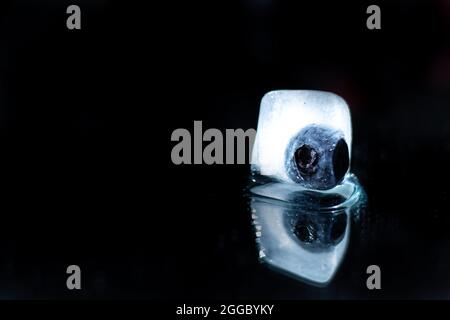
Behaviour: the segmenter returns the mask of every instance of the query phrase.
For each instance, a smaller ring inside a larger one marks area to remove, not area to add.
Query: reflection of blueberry
[[[308,223],[303,224],[298,222],[297,223],[294,228],[294,234],[298,237],[301,242],[308,243],[312,243],[316,241],[317,239],[317,231],[314,224],[306,224]]]
[[[295,182],[303,185],[308,188],[324,190],[332,188],[341,182],[349,167],[349,151],[342,132],[325,127],[316,125],[310,125],[301,130],[298,134],[291,139],[285,154],[285,166],[289,177]]]
[[[293,221],[293,232],[300,242],[308,248],[325,248],[336,245],[342,241],[347,227],[347,214],[343,212],[333,215],[309,214],[302,214],[298,216],[296,220]]]
[[[340,214],[333,217],[333,220],[330,232],[330,241],[334,244],[339,243],[342,239],[344,235],[347,225],[347,218],[346,214]]]

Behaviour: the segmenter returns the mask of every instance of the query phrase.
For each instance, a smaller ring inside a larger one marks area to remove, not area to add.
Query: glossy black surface
[[[449,8],[446,1],[382,1],[382,31],[366,30],[366,7],[373,3],[250,1],[137,3],[113,1],[82,2],[82,31],[70,33],[65,26],[67,1],[2,1],[0,37],[0,189],[0,298],[149,298],[162,299],[261,298],[310,299],[381,298],[448,298],[450,285],[450,209],[449,205],[450,157],[450,66]],[[250,215],[242,192],[248,183],[248,166],[172,165],[170,158],[172,130],[181,127],[193,131],[193,120],[203,120],[204,128],[256,128],[260,98],[272,89],[315,89],[332,91],[344,97],[351,107],[354,137],[351,166],[369,195],[368,214],[351,226],[351,243],[337,276],[326,288],[316,288],[271,271],[258,263]],[[69,292],[65,286],[67,265],[78,264],[82,270],[82,292]],[[366,268],[375,263],[382,269],[382,291],[366,290]]]

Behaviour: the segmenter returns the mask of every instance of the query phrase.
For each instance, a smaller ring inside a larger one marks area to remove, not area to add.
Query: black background
[[[251,298],[269,299],[448,298],[450,283],[449,181],[450,139],[450,7],[447,1],[376,1],[382,12],[382,30],[367,30],[366,25],[368,2],[279,1],[267,0],[173,2],[69,1],[2,1],[0,7],[0,127],[1,167],[0,298],[99,298],[216,299]],[[172,165],[170,157],[172,131],[179,127],[193,131],[193,120],[202,120],[204,128],[256,128],[260,100],[265,92],[277,89],[312,89],[332,91],[344,97],[351,107],[354,131],[352,167],[369,195],[369,212],[360,225],[355,225],[348,253],[335,279],[327,288],[315,288],[276,273],[259,264],[243,190],[248,180],[248,166]],[[66,289],[66,266],[77,263],[82,269],[82,291],[73,292]],[[382,291],[367,291],[365,270],[372,263],[382,267]],[[71,4],[81,5],[83,29],[69,32],[66,27],[66,7]]]

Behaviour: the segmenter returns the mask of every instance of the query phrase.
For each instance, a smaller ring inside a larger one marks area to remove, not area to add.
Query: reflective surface
[[[319,286],[325,286],[330,282],[336,273],[346,253],[350,237],[350,225],[352,216],[357,217],[366,202],[366,196],[354,175],[348,175],[343,184],[325,192],[307,190],[297,185],[272,182],[250,188],[250,206],[260,260],[276,270],[311,284]]]
[[[139,298],[189,300],[232,299],[450,299],[450,142],[450,12],[447,1],[388,1],[382,7],[386,23],[380,33],[365,28],[366,5],[340,1],[251,1],[141,2],[108,1],[107,10],[95,7],[94,1],[81,1],[85,17],[82,33],[66,33],[64,1],[6,1],[0,2],[2,44],[0,48],[0,80],[1,170],[0,297],[33,299],[60,298]],[[259,263],[247,200],[241,195],[248,182],[249,167],[241,165],[174,165],[170,160],[170,133],[179,128],[191,128],[194,120],[202,120],[205,128],[256,128],[261,96],[268,90],[283,88],[314,88],[336,92],[351,105],[353,132],[351,167],[368,193],[369,207],[364,217],[351,217],[348,249],[333,280],[325,287],[312,286],[277,273]],[[82,268],[82,290],[78,293],[66,289],[66,267],[76,263]],[[366,268],[373,264],[381,266],[382,290],[368,290]]]

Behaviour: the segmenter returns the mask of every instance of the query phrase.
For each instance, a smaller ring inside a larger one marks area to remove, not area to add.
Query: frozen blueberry
[[[290,179],[308,188],[313,189],[325,190],[333,188],[342,181],[349,168],[349,150],[343,134],[341,131],[318,125],[309,125],[303,129],[291,139],[286,150],[285,157],[285,165],[286,171]]]

